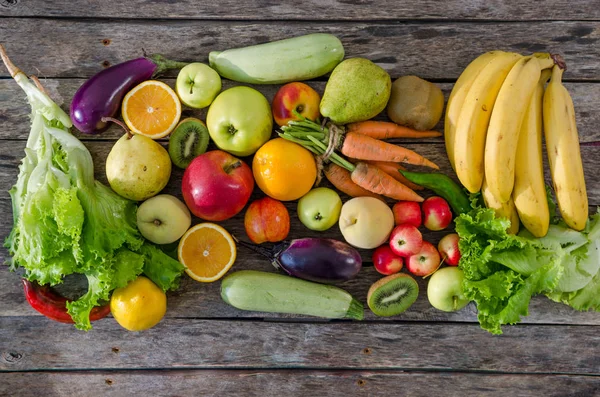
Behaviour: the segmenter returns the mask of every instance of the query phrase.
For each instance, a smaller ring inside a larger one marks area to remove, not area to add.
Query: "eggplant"
[[[101,118],[115,116],[126,93],[141,82],[148,80],[170,69],[181,68],[187,64],[170,60],[158,54],[134,59],[115,65],[101,71],[85,82],[76,92],[70,105],[70,118],[77,129],[86,134],[98,134],[106,130],[109,124]]]
[[[330,284],[340,283],[355,278],[362,266],[362,260],[358,251],[350,245],[334,239],[322,238],[303,238],[286,241],[276,244],[271,249],[237,240],[239,244],[252,250],[270,259],[272,264],[292,276],[319,283]]]

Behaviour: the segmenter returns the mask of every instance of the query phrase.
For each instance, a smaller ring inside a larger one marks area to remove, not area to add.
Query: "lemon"
[[[116,321],[124,328],[130,331],[141,331],[151,328],[160,322],[166,312],[166,295],[159,287],[146,277],[141,276],[124,287],[116,289],[112,295],[110,303],[111,312]]]

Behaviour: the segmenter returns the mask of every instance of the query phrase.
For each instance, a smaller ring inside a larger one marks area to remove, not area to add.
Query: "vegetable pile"
[[[85,274],[88,281],[88,292],[76,301],[65,303],[77,328],[86,330],[91,328],[89,316],[92,309],[109,299],[111,290],[124,286],[143,272],[164,290],[175,288],[183,268],[181,264],[144,240],[136,228],[136,204],[117,195],[109,188],[94,179],[94,167],[91,155],[85,146],[70,133],[71,121],[68,115],[23,73],[3,57],[13,77],[26,94],[31,108],[31,130],[25,149],[26,156],[21,163],[17,182],[10,191],[13,205],[14,226],[5,243],[12,258],[10,263],[12,268],[21,267],[25,269],[27,279],[42,284],[56,285],[62,282],[64,276],[75,273]]]

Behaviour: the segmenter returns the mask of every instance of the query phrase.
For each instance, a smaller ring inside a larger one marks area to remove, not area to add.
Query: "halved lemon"
[[[155,80],[148,80],[138,85],[126,94],[123,100],[122,107],[122,116],[125,122],[132,132],[156,139],[167,136],[177,125],[181,116],[181,104],[177,95],[173,89],[163,82]]]
[[[231,267],[235,261],[237,252],[235,243],[231,235],[222,227],[213,223],[206,222],[198,224],[189,229],[183,236],[180,241],[178,247],[178,259],[185,267],[185,271],[192,278],[201,282],[212,282],[221,278]]]

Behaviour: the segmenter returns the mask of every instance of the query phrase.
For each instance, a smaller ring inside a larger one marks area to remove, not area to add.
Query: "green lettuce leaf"
[[[144,272],[164,290],[175,288],[184,266],[144,241],[136,226],[136,204],[119,196],[108,187],[95,180],[92,156],[84,145],[68,131],[72,124],[67,114],[20,72],[14,78],[25,92],[32,109],[31,127],[17,181],[10,191],[13,210],[13,227],[5,242],[11,257],[8,262],[12,269],[22,266],[28,279],[43,284],[55,285],[62,282],[65,276],[74,273],[84,274],[88,281],[88,291],[80,298],[66,305],[78,329],[90,330],[89,314],[92,308],[108,301],[112,290],[126,285]]]

